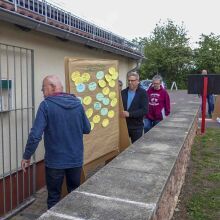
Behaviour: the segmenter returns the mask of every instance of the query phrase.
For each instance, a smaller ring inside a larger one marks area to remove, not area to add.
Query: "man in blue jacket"
[[[48,193],[48,197],[47,201],[48,209],[55,205],[60,199],[63,180],[66,175],[67,191],[70,192],[80,185],[80,179],[83,162],[83,134],[86,134],[90,133],[90,122],[86,116],[82,105],[78,99],[74,96],[63,92],[63,87],[59,78],[53,74],[44,78],[42,88],[45,100],[40,103],[34,123],[29,135],[21,164],[23,171],[26,172],[26,168],[30,163],[30,158],[34,153],[44,133],[45,159],[45,164],[46,182]]]
[[[143,132],[143,125],[144,127],[143,121],[144,115],[147,114],[148,110],[148,100],[147,96],[146,91],[139,86],[139,74],[136,72],[130,72],[127,74],[128,86],[128,87],[121,92],[124,109],[124,110],[121,114],[122,117],[126,118],[126,119],[128,130],[129,135],[132,143],[134,142],[142,136]]]

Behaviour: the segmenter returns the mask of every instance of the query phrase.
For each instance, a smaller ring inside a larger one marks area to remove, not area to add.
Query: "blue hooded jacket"
[[[83,165],[83,134],[89,134],[91,129],[90,123],[88,119],[85,114],[83,107],[79,100],[75,96],[68,94],[64,93],[60,93],[53,96],[46,97],[44,101],[41,102],[37,112],[36,118],[28,138],[23,158],[28,160],[32,156],[36,149],[44,132],[45,158],[45,166],[51,168],[60,169],[64,169],[76,167],[79,167]]]

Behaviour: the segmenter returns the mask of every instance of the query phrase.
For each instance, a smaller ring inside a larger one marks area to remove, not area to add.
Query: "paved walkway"
[[[219,123],[215,120],[210,119],[206,119],[205,123],[205,127],[208,128],[220,128],[220,123]],[[201,125],[201,118],[199,118],[199,128]]]
[[[16,215],[9,219],[12,220],[32,220],[36,219],[43,213],[47,210],[46,200],[47,198],[47,191],[45,186],[44,188],[43,188],[37,192],[35,196],[36,200],[30,205],[21,211]]]
[[[10,220],[34,220],[40,217],[43,213],[47,211],[47,192],[46,187],[45,187],[38,191],[37,190],[35,197],[34,195],[35,201],[27,207],[22,210],[12,217],[11,216]],[[89,173],[88,174],[88,178],[95,174],[96,172],[104,166],[104,164],[100,164],[95,170]]]

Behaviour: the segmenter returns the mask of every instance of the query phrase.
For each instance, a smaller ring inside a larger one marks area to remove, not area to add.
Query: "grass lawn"
[[[185,182],[182,189],[177,207],[172,220],[220,220],[220,129],[216,128],[207,128],[205,135],[196,137],[192,149],[191,158],[187,172]]]

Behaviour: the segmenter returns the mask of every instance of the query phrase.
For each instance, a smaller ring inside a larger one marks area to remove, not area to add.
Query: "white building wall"
[[[72,42],[64,42],[60,40],[55,37],[35,31],[31,31],[27,32],[23,31],[19,28],[12,24],[6,22],[0,21],[0,43],[8,44],[10,45],[28,48],[29,49],[33,49],[34,53],[34,83],[35,88],[34,92],[35,102],[35,109],[37,110],[38,107],[43,98],[41,90],[42,80],[46,75],[51,74],[58,74],[65,83],[64,57],[67,57],[65,56],[81,58],[106,59],[111,59],[119,61],[119,77],[123,82],[125,88],[126,84],[126,74],[129,70],[133,69],[136,65],[136,61],[122,56],[100,50],[93,48],[91,49],[83,45]],[[41,143],[37,150],[36,157],[37,162],[43,158],[44,151]]]

